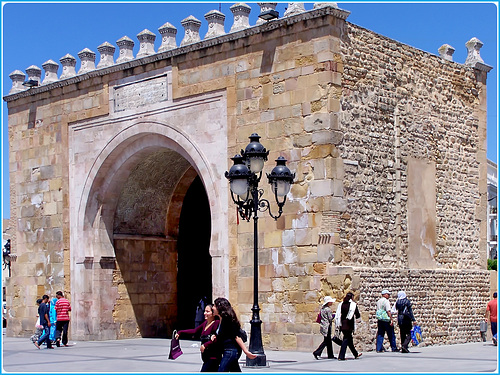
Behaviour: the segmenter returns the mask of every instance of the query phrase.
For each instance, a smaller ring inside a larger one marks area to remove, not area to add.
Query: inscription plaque
[[[115,112],[133,109],[152,104],[164,101],[168,99],[168,88],[167,73],[160,76],[151,77],[141,80],[119,85],[114,87],[114,108]]]

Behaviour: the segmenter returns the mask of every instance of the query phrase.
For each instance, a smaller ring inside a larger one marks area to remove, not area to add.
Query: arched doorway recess
[[[209,228],[217,228],[216,233],[208,231],[208,240],[205,244],[205,257],[211,257],[213,267],[221,269],[226,262],[223,252],[224,244],[220,242],[222,226],[217,225],[218,221],[226,217],[220,205],[221,190],[203,153],[193,144],[184,142],[177,130],[174,138],[162,135],[169,126],[147,123],[127,128],[110,142],[109,150],[104,149],[96,160],[88,175],[88,179],[81,189],[83,194],[80,207],[81,242],[75,237],[73,268],[79,276],[72,279],[75,292],[75,336],[90,339],[106,339],[142,336],[147,337],[166,337],[177,322],[177,239],[180,216],[185,202],[183,197],[196,177],[197,197],[202,190],[205,197],[205,225]],[[205,261],[208,284],[225,287],[224,276],[221,272],[212,280],[210,262]],[[115,267],[104,267],[106,260],[116,258]],[[142,125],[147,132],[137,131]]]
[[[167,337],[176,325],[187,327],[189,314],[193,316],[189,328],[194,322],[194,300],[199,292],[204,293],[211,299],[211,258],[209,253],[210,239],[210,209],[204,186],[187,160],[176,152],[168,149],[161,149],[146,156],[134,167],[122,187],[115,212],[113,228],[113,241],[116,257],[117,268],[113,273],[113,281],[118,287],[119,296],[115,308],[115,322],[120,325],[120,334],[126,337],[133,337],[137,330],[141,337]],[[204,286],[196,285],[200,279],[209,280]],[[133,311],[126,314],[130,304]],[[195,283],[193,277],[197,278]]]

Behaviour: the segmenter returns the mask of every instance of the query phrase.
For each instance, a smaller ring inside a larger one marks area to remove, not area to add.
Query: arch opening
[[[194,258],[198,259],[208,265],[208,272],[203,277],[207,279],[211,291],[210,223],[211,219],[207,195],[202,182],[188,161],[175,151],[167,149],[151,151],[132,170],[120,190],[113,221],[113,245],[115,252],[117,266],[113,273],[112,282],[117,287],[118,295],[113,311],[113,319],[119,328],[119,337],[168,337],[176,325],[186,323],[183,302],[189,300],[196,287],[190,280],[190,269],[204,270]],[[196,235],[190,230],[193,221],[196,222]],[[197,241],[190,240],[193,236]]]

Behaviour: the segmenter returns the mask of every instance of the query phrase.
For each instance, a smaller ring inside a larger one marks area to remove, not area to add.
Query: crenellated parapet
[[[9,76],[12,81],[12,87],[10,91],[9,90],[9,94],[14,94],[18,92],[23,91],[26,89],[23,85],[26,76],[23,72],[19,70],[14,70]]]
[[[41,77],[42,71],[38,66],[32,65],[26,69],[26,72],[28,76],[27,80],[36,82],[36,86],[37,84],[39,86],[41,82]]]
[[[246,4],[242,3],[237,3],[230,7],[230,9],[233,14],[233,24],[229,32],[235,32],[250,27],[249,22],[249,15],[251,11],[251,7]]]
[[[158,51],[159,53],[170,50],[176,48],[177,48],[176,39],[177,29],[171,24],[167,22],[162,26],[158,29],[159,32],[162,37],[162,43]]]
[[[199,42],[200,40],[199,30],[201,26],[201,22],[193,16],[191,15],[181,21],[181,25],[183,26],[185,30],[184,37],[181,43],[181,47],[185,45]]]
[[[217,10],[213,10],[205,14],[204,18],[208,23],[208,30],[204,38],[205,39],[216,37],[226,34],[225,33],[224,27],[225,15]]]
[[[125,36],[121,38],[116,42],[120,50],[119,52],[119,56],[116,63],[120,63],[132,60],[134,59],[133,52],[133,48],[135,44],[134,41],[126,36]]]
[[[58,81],[57,70],[58,72],[59,65],[60,64],[58,64],[52,60],[49,60],[42,64],[42,68],[44,69],[45,73],[44,80],[43,78],[42,85],[44,85]]]
[[[104,43],[98,46],[97,49],[100,54],[100,61],[98,65],[97,66],[98,69],[114,65],[114,53],[116,49],[113,45],[108,42],[104,42]]]
[[[137,55],[137,58],[141,58],[155,53],[154,48],[154,44],[156,37],[156,35],[152,32],[146,29],[137,35],[137,39],[139,40],[140,44],[139,51]]]
[[[468,66],[473,67],[480,70],[488,72],[493,68],[487,65],[486,65],[480,55],[480,50],[483,46],[483,44],[478,38],[474,37],[468,41],[465,45],[468,51],[468,54],[464,65]]]
[[[84,49],[78,53],[78,57],[80,58],[81,62],[81,66],[78,72],[78,74],[83,74],[96,69],[95,64],[96,55],[94,52],[87,48]]]
[[[120,64],[129,63],[141,59],[146,59],[155,54],[166,53],[173,55],[189,51],[233,39],[277,28],[284,27],[291,22],[297,22],[313,17],[315,13],[332,14],[341,19],[346,19],[350,12],[338,8],[337,2],[315,2],[312,10],[307,11],[303,3],[291,2],[287,7],[281,18],[268,21],[258,18],[255,26],[250,26],[249,19],[252,8],[244,3],[237,3],[231,6],[230,10],[233,16],[233,21],[228,34],[225,30],[225,16],[221,11],[213,10],[204,15],[205,20],[208,24],[208,30],[202,39],[199,32],[202,22],[191,15],[181,21],[181,25],[184,29],[184,35],[179,47],[176,41],[178,28],[168,22],[159,27],[158,31],[161,37],[161,45],[156,53],[154,47],[156,34],[146,29],[139,33],[136,37],[139,43],[139,51],[135,57],[133,50],[136,43],[126,35],[115,42],[120,51],[115,62],[114,57],[116,49],[110,42],[104,42],[96,48],[100,55],[100,60],[96,67],[96,54],[87,47],[77,54],[80,61],[80,68],[76,71],[77,60],[68,53],[59,60],[62,66],[61,75],[57,77],[59,65],[51,59],[42,65],[45,73],[42,83],[41,69],[35,66],[26,69],[28,80],[36,81],[38,85],[47,85],[91,72],[109,68]],[[466,43],[468,55],[464,65],[489,72],[490,67],[484,63],[480,55],[479,51],[483,44],[475,37]],[[12,86],[9,94],[15,94],[26,90],[35,85],[22,85],[20,71],[17,70],[11,74]],[[453,62],[453,47],[446,44],[439,48],[439,54],[442,59]],[[261,13],[275,10],[277,3],[258,3]]]
[[[301,13],[305,12],[305,10],[304,3],[298,3],[292,2],[294,3],[289,3],[288,6],[287,10],[285,12],[284,16],[287,17],[293,16]]]
[[[440,57],[448,61],[453,61],[453,57],[452,56],[455,51],[455,49],[451,46],[447,44],[443,44],[438,50]]]
[[[63,68],[62,69],[62,73],[60,77],[61,80],[73,77],[76,75],[76,58],[69,54],[66,54],[66,55],[62,57],[59,61],[60,61]]]

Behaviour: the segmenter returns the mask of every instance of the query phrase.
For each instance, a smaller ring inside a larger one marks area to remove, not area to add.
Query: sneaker
[[[401,352],[404,353],[410,353],[410,351],[409,350],[405,348],[401,348]]]
[[[313,353],[314,358],[317,360],[319,360],[319,356],[317,354]]]
[[[40,348],[39,344],[35,341],[33,343],[39,350]]]
[[[392,352],[400,352],[400,349],[396,348],[397,349],[392,349]]]

